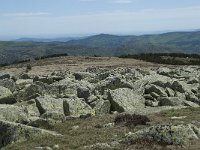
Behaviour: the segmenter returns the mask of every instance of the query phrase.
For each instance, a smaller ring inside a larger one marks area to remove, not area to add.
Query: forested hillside
[[[93,55],[102,56],[117,56],[130,54],[149,53],[191,53],[200,54],[200,31],[196,32],[175,32],[156,35],[129,36],[119,36],[103,34],[93,36],[82,39],[77,40],[73,40],[66,42],[34,42],[20,41],[0,42],[0,64],[5,64],[28,59],[50,55],[57,54],[79,55],[84,56],[95,56]]]

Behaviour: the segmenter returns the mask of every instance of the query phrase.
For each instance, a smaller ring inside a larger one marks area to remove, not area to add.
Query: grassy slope
[[[114,115],[109,115],[105,116],[94,117],[85,119],[70,120],[60,124],[57,124],[53,127],[47,127],[51,130],[56,131],[64,135],[64,137],[59,138],[55,138],[49,137],[45,139],[40,139],[39,137],[35,140],[31,140],[10,145],[5,148],[7,150],[27,150],[27,148],[30,150],[34,149],[34,147],[43,146],[48,146],[52,147],[53,145],[58,144],[61,150],[72,149],[81,149],[85,146],[93,144],[100,142],[110,142],[113,140],[121,139],[127,133],[131,131],[133,132],[145,127],[147,126],[138,126],[134,128],[121,127],[105,128],[96,128],[95,125],[103,125],[107,123],[113,122],[114,118]],[[151,124],[170,123],[176,124],[189,123],[196,121],[196,122],[200,122],[200,108],[189,108],[185,109],[177,110],[172,110],[164,111],[158,114],[150,115],[149,117],[151,120]],[[126,149],[136,149],[147,150],[152,149],[156,150],[161,149],[166,149],[173,150],[177,147],[169,146],[167,147],[144,141],[141,141],[135,145],[121,145],[115,148],[119,150]],[[195,141],[185,149],[190,150],[200,149],[199,141]],[[187,116],[186,118],[178,120],[173,120],[169,118],[174,116]],[[79,129],[75,130],[71,130],[72,127],[78,125]],[[48,128],[44,126],[43,126],[43,128]]]

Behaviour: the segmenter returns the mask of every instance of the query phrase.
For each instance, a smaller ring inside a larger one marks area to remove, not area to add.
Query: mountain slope
[[[67,42],[22,42],[17,41],[5,42],[0,42],[0,64],[11,63],[17,61],[49,55],[58,54],[62,54],[66,53],[70,55],[74,55],[89,56],[97,55],[102,56],[116,56],[129,54],[148,53],[193,53],[200,54],[200,30],[195,32],[174,32],[162,34],[153,35],[131,36],[133,35],[125,36],[118,36],[114,35],[102,34],[76,40],[71,40]]]

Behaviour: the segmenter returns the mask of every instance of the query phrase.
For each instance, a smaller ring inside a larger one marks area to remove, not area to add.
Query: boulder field
[[[179,109],[187,107],[200,107],[200,67],[186,66],[188,67],[177,67],[173,69],[161,67],[159,68],[148,68],[144,69],[134,68],[119,68],[113,69],[89,68],[84,72],[65,72],[67,71],[54,72],[46,76],[41,76],[33,74],[25,73],[17,75],[1,72],[0,75],[0,128],[2,132],[0,134],[0,147],[4,146],[15,141],[24,140],[31,136],[45,135],[62,136],[58,134],[37,128],[39,122],[43,122],[54,123],[63,121],[69,118],[85,117],[97,115],[102,115],[116,112],[123,113],[121,112],[140,114],[151,114],[160,111],[170,109]],[[126,141],[130,142],[142,138],[144,135],[146,138],[159,140],[161,136],[164,143],[171,144],[179,144],[186,142],[187,138],[181,141],[180,136],[185,136],[186,132],[182,133],[180,129],[185,129],[191,138],[198,138],[200,134],[195,134],[194,127],[189,125],[181,126],[159,125],[127,135]],[[160,133],[164,130],[171,133],[171,129],[175,135],[163,135]],[[174,143],[168,136],[173,136],[177,137]]]

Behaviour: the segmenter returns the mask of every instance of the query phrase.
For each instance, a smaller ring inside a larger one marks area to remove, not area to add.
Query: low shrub
[[[115,117],[114,121],[115,125],[126,126],[128,127],[140,125],[146,125],[148,121],[149,123],[150,121],[150,119],[146,116],[142,115],[130,114],[121,114],[123,115],[119,115]]]
[[[32,70],[32,68],[31,64],[27,64],[26,68],[26,72],[30,72],[28,71]]]

